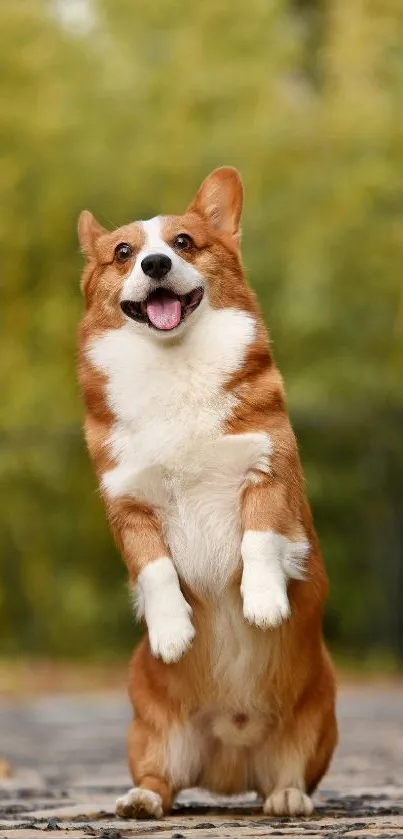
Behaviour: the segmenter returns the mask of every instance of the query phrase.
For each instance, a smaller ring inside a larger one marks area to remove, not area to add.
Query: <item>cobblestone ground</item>
[[[125,761],[125,732],[130,713],[126,696],[117,693],[74,696],[52,695],[21,702],[0,703],[0,756],[12,766],[13,776],[0,780],[0,839],[37,839],[42,831],[48,837],[95,837],[99,839],[119,839],[157,835],[163,839],[180,839],[184,837],[228,837],[232,839],[263,836],[308,837],[403,837],[403,688],[346,688],[340,692],[338,713],[341,733],[341,742],[330,771],[315,796],[316,814],[306,819],[267,818],[260,814],[257,801],[253,796],[228,802],[194,789],[182,794],[171,817],[161,821],[126,821],[113,816],[115,798],[126,790],[130,782]],[[0,774],[7,775],[7,764],[0,761]]]

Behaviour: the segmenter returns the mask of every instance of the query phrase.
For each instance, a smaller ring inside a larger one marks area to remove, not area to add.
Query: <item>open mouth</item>
[[[130,318],[138,322],[145,323],[150,327],[160,331],[168,331],[174,329],[199,306],[204,294],[203,288],[199,287],[187,294],[179,295],[167,289],[160,288],[152,292],[145,300],[138,302],[123,300],[120,304],[122,311]]]

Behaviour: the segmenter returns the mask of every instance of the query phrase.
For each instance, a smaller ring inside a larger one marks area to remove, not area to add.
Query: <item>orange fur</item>
[[[237,570],[228,581],[219,609],[236,631],[249,651],[244,664],[253,679],[249,699],[237,694],[226,665],[214,664],[211,649],[219,643],[215,603],[180,579],[182,592],[193,611],[195,638],[191,649],[178,661],[169,665],[152,656],[147,633],[134,653],[130,671],[130,694],[135,714],[128,741],[130,767],[136,787],[160,794],[164,811],[170,811],[174,794],[183,786],[198,784],[227,793],[256,788],[263,796],[291,788],[312,793],[327,768],[338,737],[334,710],[335,682],[332,666],[322,639],[322,612],[326,591],[326,576],[305,492],[297,446],[287,413],[282,379],[276,367],[254,295],[245,282],[239,250],[239,222],[242,205],[242,187],[238,174],[227,167],[211,174],[184,215],[163,217],[161,224],[165,241],[170,244],[178,233],[189,233],[196,246],[182,256],[205,278],[209,304],[215,310],[231,307],[249,314],[256,322],[255,336],[242,366],[228,377],[221,393],[233,396],[233,407],[221,433],[233,435],[261,432],[269,434],[274,448],[269,472],[254,470],[255,481],[246,482],[240,496],[240,530],[272,531],[291,540],[309,539],[310,548],[303,580],[292,579],[287,586],[292,616],[274,629],[259,629],[244,622],[240,592],[241,560],[239,556]],[[94,368],[87,352],[90,341],[107,330],[118,330],[125,321],[118,304],[123,280],[144,244],[144,231],[138,222],[109,233],[103,230],[87,212],[81,216],[79,231],[81,246],[87,259],[83,282],[87,308],[80,329],[80,379],[86,407],[86,439],[99,479],[116,464],[108,442],[115,414],[105,395],[106,378]],[[140,498],[126,496],[113,500],[102,490],[111,527],[133,583],[145,566],[170,553],[157,510]],[[119,242],[128,242],[133,248],[132,261],[123,268],[114,259],[114,249]],[[290,797],[285,795],[279,809],[287,815]],[[136,400],[136,384],[133,380],[133,399]],[[136,813],[128,806],[123,814]]]

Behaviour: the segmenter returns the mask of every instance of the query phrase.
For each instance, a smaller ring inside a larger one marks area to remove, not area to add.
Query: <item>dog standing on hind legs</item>
[[[255,789],[262,795],[265,814],[309,815],[313,808],[310,796],[328,767],[337,739],[334,672],[322,639],[322,610],[326,592],[326,578],[305,492],[296,442],[288,419],[281,376],[274,362],[255,296],[246,283],[238,247],[243,190],[237,171],[225,167],[210,174],[185,213],[134,222],[112,232],[105,231],[86,210],[79,217],[79,239],[86,261],[82,284],[86,305],[79,336],[79,375],[86,408],[85,434],[114,536],[126,563],[138,613],[145,621],[147,632],[133,656],[130,673],[130,694],[135,716],[129,731],[129,762],[135,786],[117,802],[117,814],[129,817],[159,817],[171,809],[173,798],[182,788],[197,785],[226,794]]]

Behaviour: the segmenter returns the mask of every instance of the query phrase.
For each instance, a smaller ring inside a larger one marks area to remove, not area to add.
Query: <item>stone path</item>
[[[315,798],[317,809],[314,816],[304,819],[267,818],[260,814],[255,797],[225,801],[194,790],[182,794],[171,817],[161,821],[126,821],[113,816],[115,798],[126,790],[130,782],[125,761],[125,734],[130,712],[125,696],[117,693],[73,696],[57,695],[40,697],[26,702],[0,702],[0,757],[12,766],[13,776],[0,780],[0,839],[38,839],[42,832],[47,837],[118,839],[158,836],[162,839],[215,837],[237,839],[274,836],[335,839],[339,837],[403,837],[403,687],[379,688],[358,687],[341,690],[339,700],[340,745],[331,768]],[[0,761],[0,774],[6,775],[7,764]]]

